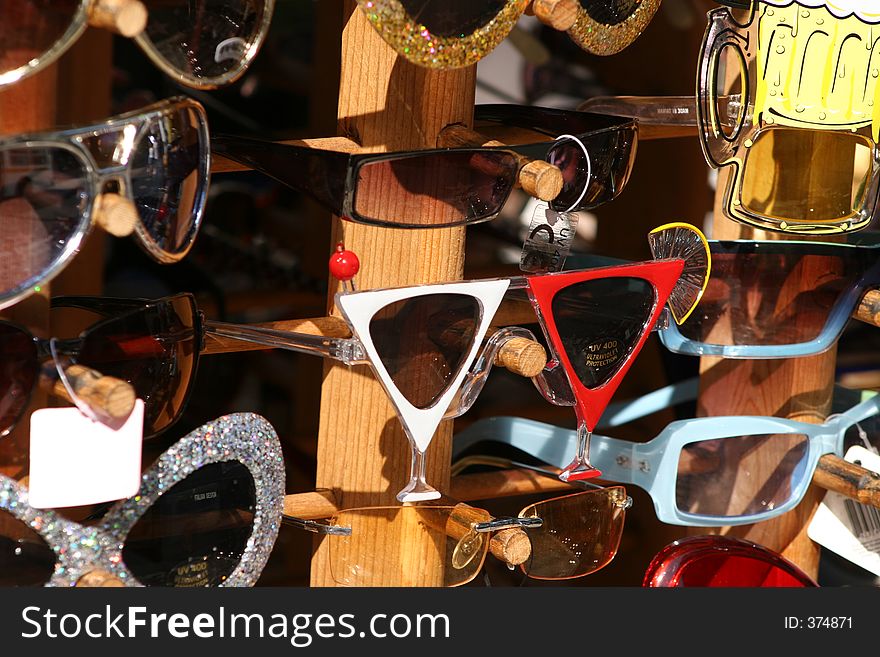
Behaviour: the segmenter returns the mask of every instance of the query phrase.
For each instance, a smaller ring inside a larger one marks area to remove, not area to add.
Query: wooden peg
[[[128,417],[133,410],[137,395],[134,389],[128,382],[108,376],[104,376],[99,372],[81,365],[72,365],[64,371],[72,387],[76,394],[93,408],[102,410],[114,419],[123,419]],[[60,380],[56,380],[51,390],[52,394],[73,403],[64,385]]]
[[[140,0],[95,0],[89,9],[89,25],[105,29],[129,38],[134,37],[141,33],[146,27],[148,19],[148,13],[146,8]]]
[[[531,160],[524,156],[517,155],[519,164],[518,185],[529,194],[544,201],[551,201],[557,197],[562,190],[564,182],[562,174],[558,167],[542,160]],[[484,146],[491,147],[504,147],[508,145],[496,140],[492,140],[460,124],[453,124],[443,128],[439,134],[437,144],[440,148],[474,147]],[[491,175],[497,175],[493,162],[484,161],[485,171]],[[479,167],[481,162],[477,160],[474,164]]]
[[[840,493],[861,503],[880,508],[880,474],[874,472],[834,455],[827,454],[821,457],[813,477],[812,482],[824,489]]]
[[[503,345],[495,359],[495,363],[507,369],[524,377],[531,378],[541,373],[546,366],[548,360],[546,352],[542,345],[530,339],[520,337],[516,337],[511,339]]]
[[[114,193],[102,193],[96,200],[94,210],[94,222],[101,226],[106,232],[117,237],[126,237],[133,232],[139,219],[138,211],[130,199]]]
[[[864,295],[853,316],[855,318],[863,322],[876,326],[880,326],[880,290],[871,290]]]
[[[463,474],[452,477],[450,491],[451,496],[461,500],[472,501],[556,491],[571,490],[571,485],[558,479],[550,478],[526,469],[509,469],[473,474]]]
[[[78,588],[95,588],[118,587],[124,587],[125,585],[117,576],[105,570],[100,569],[96,569],[88,572],[81,576],[77,581],[75,586]]]
[[[529,13],[534,15],[545,24],[559,31],[566,31],[573,27],[577,19],[580,8],[577,0],[534,0],[529,7]]]

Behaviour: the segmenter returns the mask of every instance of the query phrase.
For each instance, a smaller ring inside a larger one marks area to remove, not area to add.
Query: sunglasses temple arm
[[[831,420],[827,422],[827,426],[835,433],[841,436],[851,427],[863,421],[880,413],[880,395],[874,395],[869,399],[860,403],[846,411],[835,416]]]
[[[596,427],[604,429],[619,426],[685,402],[696,401],[698,394],[700,381],[698,376],[669,385],[635,399],[618,402],[609,405]]]
[[[693,96],[599,96],[589,99],[581,104],[578,109],[583,111],[638,119],[639,126],[651,126],[692,128],[695,135],[700,124],[697,113],[697,99]],[[719,118],[723,126],[735,128],[742,110],[742,100],[739,94],[717,96]]]
[[[351,527],[347,527],[322,523],[312,520],[301,519],[293,516],[282,515],[282,524],[295,527],[313,533],[324,535],[333,535],[350,536],[352,532]]]
[[[343,152],[224,135],[211,138],[211,152],[269,176],[294,190],[307,195],[338,216],[344,213],[343,203],[350,155]]]
[[[367,362],[366,356],[359,341],[353,338],[336,338],[285,331],[263,327],[240,325],[208,320],[205,326],[206,334],[277,348],[336,359],[349,365],[362,364]]]

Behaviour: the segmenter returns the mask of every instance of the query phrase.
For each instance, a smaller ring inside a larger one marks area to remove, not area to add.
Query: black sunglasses
[[[352,154],[232,136],[215,136],[211,141],[213,153],[251,167],[316,200],[336,215],[359,223],[402,228],[433,228],[463,225],[490,220],[498,215],[514,187],[523,159],[547,161],[561,169],[563,189],[549,205],[556,211],[586,210],[610,201],[620,193],[628,181],[636,151],[637,129],[635,120],[576,111],[506,105],[482,105],[475,108],[476,127],[502,125],[528,129],[550,139],[518,145],[446,148],[373,154]]]

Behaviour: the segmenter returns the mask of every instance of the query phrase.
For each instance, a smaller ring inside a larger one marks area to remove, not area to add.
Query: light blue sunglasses
[[[829,349],[839,338],[852,314],[866,292],[880,286],[880,234],[871,232],[851,236],[849,243],[830,243],[772,240],[708,241],[712,259],[711,278],[698,306],[681,326],[668,322],[658,324],[659,337],[664,346],[672,352],[689,355],[749,359],[770,359],[800,357],[817,354]],[[610,259],[586,255],[568,257],[567,268],[616,262]]]
[[[802,500],[822,455],[831,454],[842,456],[847,429],[880,412],[880,396],[875,396],[818,425],[765,416],[739,416],[700,418],[671,422],[656,438],[641,444],[593,434],[590,447],[591,463],[603,472],[602,479],[640,487],[651,495],[658,519],[669,524],[689,526],[723,526],[749,524],[773,518],[794,508]],[[557,468],[569,463],[577,447],[577,432],[530,420],[508,417],[481,419],[455,436],[453,452],[454,459],[476,444],[484,442],[509,445]],[[668,387],[647,397],[613,409],[614,424],[632,420],[688,397],[694,382],[688,382],[688,387]]]

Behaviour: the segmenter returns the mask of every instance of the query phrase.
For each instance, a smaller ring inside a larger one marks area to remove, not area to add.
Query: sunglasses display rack
[[[473,130],[477,67],[442,70],[417,66],[391,49],[356,0],[335,0],[339,10],[319,14],[342,20],[341,41],[318,49],[340,48],[336,136],[287,141],[291,145],[355,154],[453,147],[501,147],[505,144]],[[308,521],[328,518],[346,509],[400,507],[400,492],[415,469],[413,452],[392,398],[362,358],[353,366],[340,359],[324,357],[316,455],[315,490],[285,496],[283,514]],[[103,0],[91,22],[103,30],[88,30],[60,61],[0,91],[0,134],[23,133],[110,115],[111,31],[125,35],[140,17],[122,11],[126,0]],[[767,415],[820,424],[831,411],[837,346],[816,356],[769,360],[701,359],[698,416]],[[406,230],[333,218],[329,244],[314,243],[314,251],[340,243],[362,258],[354,283],[359,291],[465,280],[465,227]],[[880,508],[880,478],[835,456],[822,457],[809,491],[795,510],[770,521],[734,527],[729,535],[751,540],[786,557],[809,578],[817,577],[820,547],[807,537],[806,527],[828,488]],[[421,463],[426,479],[444,495],[437,504],[468,503],[511,496],[569,490],[571,485],[554,477],[540,478],[520,467],[478,474],[453,474],[452,420],[441,422]],[[65,334],[64,328],[50,324],[49,297],[64,293],[99,294],[102,288],[103,245],[93,234],[73,263],[49,285],[2,312],[2,317],[23,325],[36,336]],[[697,168],[669,167],[670,184],[653,199],[621,200],[652,215],[624,225],[626,210],[611,208],[597,250],[626,251],[643,225],[655,226],[672,218],[652,211],[667,206],[683,217],[702,209],[700,199],[682,197],[689,186],[686,175],[704,176],[703,162]],[[376,554],[391,554],[406,567],[405,586],[435,587],[447,585],[433,533],[409,531],[404,542],[397,533],[377,531],[366,539]],[[137,397],[128,383],[76,365],[65,371],[78,399],[87,398],[111,417],[127,416]],[[329,277],[326,317],[265,322],[262,328],[330,339],[352,339],[353,331],[336,294],[352,283]],[[553,164],[519,155],[515,185],[535,198],[551,201],[561,193],[564,174]],[[521,336],[505,344],[492,361],[527,379],[544,369],[546,353]],[[732,222],[723,213],[724,195],[731,169],[719,170],[712,228],[714,239],[775,239],[783,236]],[[24,419],[0,445],[0,472],[20,480],[27,471],[29,423]],[[528,561],[532,547],[521,525],[494,532],[487,543],[494,558],[510,565]],[[331,568],[333,541],[316,539],[309,572],[310,586],[329,587],[341,585]],[[529,11],[539,13],[545,23],[565,32],[576,20],[577,4],[567,0],[534,0]],[[209,329],[201,355],[266,350],[266,343],[248,343]],[[753,171],[777,169],[784,160],[804,155],[781,147],[752,155]],[[404,214],[395,204],[403,204],[390,187],[385,193],[373,190],[372,209],[376,216]],[[844,171],[853,164],[818,140],[813,155],[829,171]],[[50,388],[35,390],[28,412],[51,405],[50,396],[75,402],[59,380]],[[867,294],[853,316],[880,327],[880,291]],[[817,179],[811,203],[818,215],[839,205]],[[721,528],[664,527],[661,544],[672,538],[721,532]],[[211,174],[249,170],[247,166],[216,154],[212,160]],[[482,510],[458,508],[454,521],[471,528],[485,521]],[[372,585],[400,585],[399,572],[391,568],[385,581],[382,572],[373,575]],[[82,585],[111,586],[114,580],[96,571]],[[525,303],[525,315],[509,323],[534,323],[534,307]],[[656,145],[644,149],[666,165]],[[643,141],[655,135],[649,127],[638,134]],[[303,489],[289,477],[287,490]],[[676,154],[676,143],[663,152]],[[791,191],[776,189],[784,199]]]

